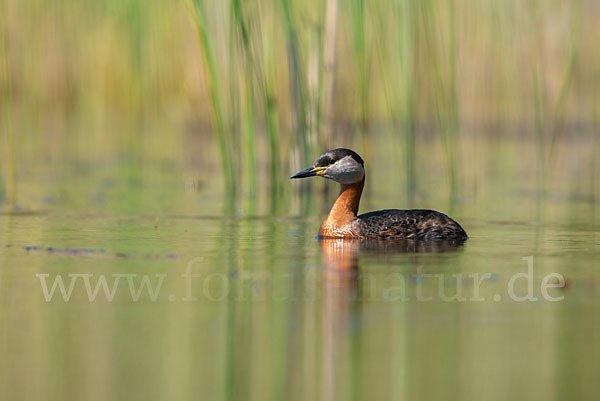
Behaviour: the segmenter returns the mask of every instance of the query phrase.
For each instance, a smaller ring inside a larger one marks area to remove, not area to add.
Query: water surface
[[[507,178],[488,165],[493,180],[453,203],[424,178],[423,192],[414,202],[448,211],[463,224],[471,237],[466,243],[450,246],[317,240],[316,235],[324,210],[333,198],[292,183],[274,213],[262,194],[257,201],[243,197],[229,209],[213,188],[189,189],[178,169],[155,176],[152,170],[138,180],[123,181],[123,175],[92,169],[72,173],[69,183],[41,182],[37,178],[23,181],[20,212],[0,215],[0,370],[2,399],[155,400],[284,400],[417,399],[421,400],[592,399],[599,393],[596,374],[600,353],[599,282],[600,239],[595,198],[577,196],[587,190],[561,179],[551,194],[541,196],[534,179],[522,177],[515,166]],[[367,172],[371,184],[361,210],[403,205],[401,187],[390,188],[395,176],[374,163]],[[65,298],[58,287],[49,294],[58,276],[65,283]],[[102,288],[91,298],[100,280],[106,280],[109,297]]]

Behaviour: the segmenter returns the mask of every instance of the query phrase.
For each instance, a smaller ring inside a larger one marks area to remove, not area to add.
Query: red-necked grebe
[[[351,238],[422,239],[426,240],[449,239],[466,239],[467,235],[464,229],[454,220],[442,213],[436,211],[415,209],[411,210],[387,209],[358,215],[359,204],[365,181],[364,161],[357,153],[349,149],[339,148],[327,152],[320,156],[315,165],[292,176],[291,178],[303,178],[315,176],[319,176],[331,179],[341,184],[341,191],[327,217],[320,227],[319,237]]]

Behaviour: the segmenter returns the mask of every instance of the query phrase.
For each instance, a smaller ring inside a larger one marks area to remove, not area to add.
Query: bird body
[[[465,239],[467,235],[463,228],[455,221],[446,215],[442,213],[432,210],[418,209],[400,210],[396,209],[388,209],[364,214],[357,217],[361,235],[367,238],[375,237],[382,238],[413,239]]]
[[[319,236],[325,238],[406,239],[432,240],[445,239],[466,239],[467,235],[464,229],[455,221],[446,215],[437,211],[417,209],[406,210],[390,209],[376,211],[358,215],[359,204],[365,182],[364,163],[361,157],[352,150],[340,148],[329,151],[322,155],[314,166],[298,173],[290,178],[303,178],[318,175],[335,180],[341,184],[341,191],[319,231]]]

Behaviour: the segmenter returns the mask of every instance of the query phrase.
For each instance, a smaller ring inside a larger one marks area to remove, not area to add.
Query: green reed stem
[[[5,83],[5,92],[3,98],[4,124],[4,131],[5,143],[4,150],[5,156],[4,177],[6,192],[5,202],[9,210],[14,210],[17,198],[17,185],[15,161],[15,149],[14,134],[12,122],[12,83],[9,64],[8,63],[8,56],[6,40],[6,35],[2,35],[1,47],[2,61],[2,76]]]
[[[195,24],[199,38],[203,59],[205,75],[207,79],[208,90],[210,95],[211,110],[213,115],[214,132],[218,145],[226,189],[230,193],[235,193],[237,185],[237,180],[234,173],[235,169],[233,163],[234,162],[231,150],[231,141],[228,140],[223,117],[219,77],[217,70],[212,44],[209,38],[206,14],[202,0],[193,0],[195,12]]]
[[[297,37],[297,31],[292,18],[290,0],[279,0],[280,7],[288,48],[288,57],[290,80],[292,89],[294,108],[296,137],[301,151],[301,161],[303,165],[308,165],[313,157],[307,133],[306,98],[306,92],[304,79],[301,69],[299,49]]]
[[[409,203],[414,199],[416,187],[415,152],[416,150],[415,143],[414,120],[415,103],[414,90],[414,73],[415,43],[418,33],[416,21],[417,16],[417,7],[409,0],[400,0],[399,21],[399,55],[400,69],[399,73],[400,77],[400,88],[399,92],[401,95],[400,103],[402,120],[402,129],[404,141],[404,150],[405,158],[404,167],[406,179],[406,195]]]
[[[448,12],[450,35],[450,69],[448,77],[443,77],[440,65],[440,59],[438,39],[433,29],[434,14],[431,0],[426,0],[420,3],[422,20],[424,28],[424,32],[433,71],[436,109],[441,138],[446,156],[451,200],[455,199],[458,193],[458,167],[456,162],[458,150],[459,130],[459,111],[457,101],[457,96],[455,66],[456,61],[454,55],[456,51],[456,45],[454,21],[454,1],[448,1]]]
[[[366,53],[365,36],[365,17],[364,0],[351,0],[351,4],[350,8],[351,12],[355,55],[356,55],[359,111],[359,129],[364,155],[370,159],[370,148],[368,140],[368,126],[369,122],[368,99],[368,66]]]
[[[596,154],[600,154],[600,102],[599,95],[600,91],[596,91],[596,95],[594,97],[592,107],[592,148]],[[600,177],[598,173],[600,170],[600,163],[597,158],[591,158],[590,167],[590,188],[593,200],[594,214],[598,198],[598,194],[600,191]],[[592,222],[594,222],[596,218],[592,218]],[[600,74],[596,74],[600,79]],[[596,86],[598,82],[600,81],[596,80]]]
[[[227,101],[223,105],[224,109],[226,108],[228,114],[224,122],[228,136],[232,158],[236,160],[234,173],[239,184],[240,171],[238,170],[240,167],[239,163],[242,159],[242,155],[245,138],[245,133],[244,128],[245,122],[242,108],[245,107],[242,84],[240,74],[240,64],[243,64],[243,59],[238,58],[239,44],[236,38],[236,23],[233,8],[231,8],[229,21],[229,34],[227,40],[227,79],[220,81],[222,85],[226,86],[229,94]]]
[[[540,83],[540,74],[535,70],[533,78],[533,93],[535,122],[536,164],[537,169],[536,174],[537,187],[536,196],[536,201],[537,205],[536,212],[536,220],[542,220],[544,213],[542,201],[546,195],[547,189],[548,170],[546,157],[545,124],[545,110],[544,99]]]
[[[450,168],[451,191],[452,199],[456,199],[459,192],[459,167],[457,161],[460,157],[459,155],[460,145],[460,117],[458,87],[456,69],[457,62],[456,57],[458,52],[457,48],[456,31],[456,13],[455,0],[448,0],[448,13],[450,41],[449,52],[450,67],[449,78],[447,81],[449,86],[447,90],[449,99],[447,104],[449,125],[449,147],[448,152]]]
[[[271,189],[271,193],[276,193],[279,186],[279,167],[280,163],[279,152],[279,135],[278,120],[279,120],[277,107],[274,95],[271,90],[267,90],[265,94],[266,112],[266,123],[269,152],[269,170]]]
[[[256,130],[254,102],[253,94],[254,90],[254,84],[252,78],[249,74],[245,74],[245,84],[243,98],[244,104],[245,106],[243,111],[244,121],[244,150],[245,170],[248,188],[250,194],[255,194],[257,185],[256,180],[257,174],[255,136],[256,138]]]
[[[255,87],[253,78],[255,78],[262,98],[264,110],[268,149],[269,171],[269,180],[272,198],[276,200],[278,191],[280,159],[279,154],[279,121],[276,99],[272,35],[263,37],[262,40],[264,56],[261,63],[253,48],[247,20],[248,16],[244,12],[242,0],[234,0],[233,7],[245,60],[245,75],[246,89],[245,102],[246,122],[245,126],[246,148],[246,157],[247,169],[253,171],[252,176],[256,177],[255,142],[256,131],[255,126],[253,96]],[[260,32],[260,18],[258,18],[253,26],[258,27]],[[256,184],[250,182],[251,187]],[[248,179],[252,179],[249,174]]]
[[[550,117],[546,117],[544,95],[541,81],[543,76],[543,71],[534,70],[533,83],[536,145],[538,176],[538,185],[544,197],[548,187],[549,175],[556,159],[557,150],[557,145],[564,133],[565,116],[567,99],[574,79],[575,66],[577,57],[575,44],[573,39],[575,35],[572,28],[569,32],[568,44],[568,52],[565,70],[560,85],[558,96]],[[575,28],[578,24],[572,24]]]
[[[273,49],[273,45],[268,38],[269,43],[264,43],[264,76],[261,76],[262,80],[262,87],[266,125],[269,154],[269,172],[272,206],[276,210],[276,202],[279,185],[279,170],[280,166],[279,145],[279,119],[277,101],[275,89],[275,79]]]
[[[330,145],[333,134],[333,119],[335,80],[335,71],[337,56],[336,42],[337,38],[338,12],[339,7],[338,0],[327,0],[325,22],[325,32],[323,53],[323,69],[322,73],[323,91],[322,114],[323,128],[321,132],[321,136],[322,140],[319,146]]]
[[[255,144],[256,140],[256,129],[254,101],[254,81],[255,69],[253,59],[252,49],[250,43],[250,38],[245,18],[242,1],[240,0],[233,0],[232,7],[234,21],[239,39],[241,43],[241,48],[244,68],[242,73],[243,77],[241,84],[243,89],[242,100],[244,106],[243,111],[244,152],[245,170],[247,184],[250,194],[256,193],[256,179],[257,175],[256,154]]]
[[[550,163],[553,164],[555,159],[557,144],[561,137],[564,133],[564,129],[566,106],[568,95],[572,86],[577,55],[573,37],[574,33],[570,30],[569,35],[569,44],[566,68],[564,74],[560,88],[558,98],[553,113],[553,122],[550,140],[549,159]]]

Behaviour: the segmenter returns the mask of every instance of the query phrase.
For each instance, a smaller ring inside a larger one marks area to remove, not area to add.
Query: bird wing
[[[368,213],[358,216],[363,232],[370,236],[385,238],[428,239],[445,238],[465,238],[466,234],[460,225],[444,214],[436,211],[416,209],[408,210],[387,209]]]

